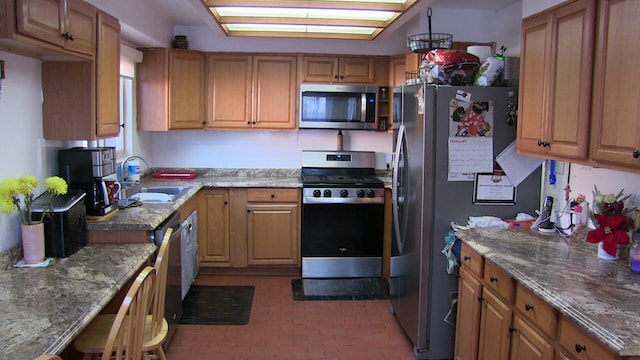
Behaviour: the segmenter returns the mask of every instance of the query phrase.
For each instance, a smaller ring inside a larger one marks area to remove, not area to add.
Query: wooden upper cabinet
[[[97,9],[93,6],[80,0],[16,0],[16,32],[47,43],[59,46],[65,49],[89,55],[94,55],[96,50],[96,27]]]
[[[205,53],[181,49],[153,48],[142,49],[143,55],[143,62],[137,65],[138,79],[138,130],[147,131],[165,131],[171,129],[201,129],[206,125],[205,84]]]
[[[254,56],[253,67],[253,112],[252,127],[266,129],[295,129],[297,93],[296,94],[297,82],[296,72],[297,68],[297,60],[295,56]]]
[[[640,77],[640,68],[634,59],[640,56],[640,43],[637,38],[640,33],[640,23],[636,17],[640,12],[640,2],[633,0],[602,0],[599,6],[599,23],[595,55],[594,83],[591,138],[591,158],[597,165],[610,166],[624,170],[640,171],[640,165],[640,95],[640,87],[637,82]]]
[[[100,11],[97,16],[98,22],[96,60],[95,59],[96,71],[96,134],[98,138],[114,137],[119,135],[120,127],[120,105],[119,87],[120,65],[120,24],[118,19]]]
[[[583,160],[587,159],[591,90],[591,79],[595,14],[595,0],[580,0],[523,20],[522,35],[522,55],[521,60],[518,141],[518,149],[521,153],[565,160]]]
[[[352,56],[354,57],[344,56],[340,57],[334,56],[308,56],[306,55],[302,57],[302,82],[325,82],[332,83],[336,82],[345,83],[375,83],[375,57],[371,56]]]
[[[220,55],[208,54],[207,58],[208,90],[208,126],[215,128],[246,128],[251,117],[252,93],[252,57],[247,55]]]
[[[296,121],[296,116],[297,57],[284,55],[262,55],[252,56],[240,54],[209,54],[207,59],[208,75],[208,126],[213,128],[228,129],[295,129]]]
[[[405,85],[406,79],[406,61],[405,56],[401,55],[402,56],[394,56],[390,58],[389,65],[390,70],[389,77],[389,85],[391,88],[399,86]]]
[[[117,136],[120,130],[119,109],[120,32],[119,20],[99,11],[97,18],[95,60],[57,61],[45,61],[42,65],[43,113],[43,134],[45,139],[62,140],[94,140]]]

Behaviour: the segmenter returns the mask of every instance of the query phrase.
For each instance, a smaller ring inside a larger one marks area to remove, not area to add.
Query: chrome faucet
[[[127,157],[121,162],[120,166],[120,177],[118,180],[121,184],[125,185],[126,184],[131,184],[128,179],[130,174],[126,173],[125,175],[125,171],[128,172],[128,168],[126,165],[129,161],[135,158],[141,160],[143,164],[144,164],[146,169],[149,169],[149,165],[146,160],[141,157],[141,156],[136,155],[132,155]]]

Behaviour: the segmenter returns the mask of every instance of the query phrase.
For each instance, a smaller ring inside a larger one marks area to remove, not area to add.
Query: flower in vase
[[[590,217],[599,227],[588,232],[586,242],[595,243],[603,242],[603,249],[610,255],[615,257],[618,245],[629,245],[629,240],[628,231],[633,229],[634,223],[632,217],[628,216],[636,209],[627,209],[623,203],[632,195],[625,195],[623,190],[616,194],[611,193],[605,194],[601,192],[594,186],[593,196],[594,196],[593,208],[589,213]]]
[[[31,207],[34,199],[34,192],[38,185],[38,181],[34,176],[26,175],[16,179],[6,179],[0,182],[0,212],[5,213],[10,213],[15,210],[18,211],[21,217],[22,224],[33,224]],[[65,180],[57,176],[53,176],[45,179],[44,186],[49,195],[47,206],[41,217],[40,221],[42,221],[47,212],[51,211],[54,196],[63,195],[67,193],[68,187]]]

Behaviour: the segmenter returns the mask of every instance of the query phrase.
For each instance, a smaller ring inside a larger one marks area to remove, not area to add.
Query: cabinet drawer
[[[567,318],[561,316],[560,321],[559,340],[564,352],[568,354],[571,358],[579,360],[613,360],[618,358],[613,353],[606,349],[606,347],[598,342]]]
[[[261,189],[247,189],[247,202],[297,202],[299,197],[298,196],[298,189],[284,189],[266,188]]]
[[[461,255],[462,265],[466,266],[475,274],[480,277],[482,277],[483,271],[484,257],[479,254],[468,245],[462,241],[461,248]]]
[[[509,304],[513,304],[514,294],[514,282],[512,278],[494,265],[491,262],[485,261],[484,270],[484,279],[486,286],[493,290],[506,300]]]
[[[555,339],[557,324],[557,311],[537,296],[520,284],[518,284],[516,290],[516,307],[521,313],[525,317],[533,322],[539,329],[551,339]]]

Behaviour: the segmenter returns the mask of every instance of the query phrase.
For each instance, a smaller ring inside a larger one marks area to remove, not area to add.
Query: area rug
[[[181,324],[225,325],[244,325],[249,322],[255,286],[191,286],[183,302],[183,314],[180,321]]]
[[[292,284],[293,298],[298,301],[315,300],[374,300],[389,299],[389,289],[388,282],[382,278],[343,278],[341,279],[293,279]]]

